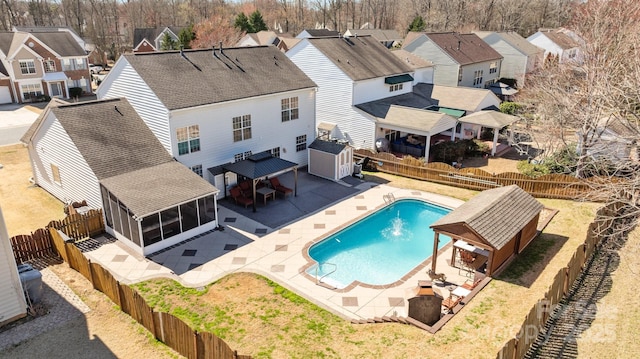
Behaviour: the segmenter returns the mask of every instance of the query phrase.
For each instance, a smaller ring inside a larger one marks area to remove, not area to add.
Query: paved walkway
[[[304,253],[304,249],[310,244],[383,206],[383,195],[393,193],[396,199],[405,198],[419,198],[450,208],[458,207],[462,201],[434,194],[365,182],[357,185],[357,194],[306,217],[275,230],[238,214],[223,206],[219,208],[220,223],[225,227],[225,231],[213,231],[168,250],[145,259],[134,253],[121,243],[104,237],[93,240],[84,252],[93,262],[97,262],[110,269],[117,279],[124,283],[133,283],[162,276],[172,278],[189,287],[201,287],[234,272],[252,272],[266,276],[311,301],[345,318],[358,320],[392,315],[407,316],[407,299],[414,296],[418,280],[429,279],[425,273],[429,262],[424,262],[403,282],[380,290],[359,285],[351,289],[333,290],[316,284],[315,280],[304,273],[304,267],[311,265]],[[448,281],[461,285],[468,278],[459,274],[457,268],[450,267],[446,259],[451,257],[451,248],[440,253],[437,271],[446,273]],[[448,296],[447,288],[439,288],[443,295]]]
[[[41,269],[43,285],[43,295],[42,300],[46,308],[49,312],[45,315],[36,318],[7,330],[0,333],[0,352],[9,347],[14,346],[24,341],[49,331],[60,327],[69,321],[81,315],[90,311],[90,309],[65,283],[48,268]]]

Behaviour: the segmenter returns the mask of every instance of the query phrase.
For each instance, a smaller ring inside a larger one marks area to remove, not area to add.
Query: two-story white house
[[[125,97],[156,136],[170,155],[221,189],[235,182],[235,178],[207,170],[227,163],[240,161],[260,152],[269,151],[276,157],[304,166],[308,161],[307,146],[315,137],[316,84],[279,50],[274,45],[236,48],[219,48],[124,55],[119,59],[96,91],[99,99]]]
[[[82,94],[92,94],[91,77],[88,66],[88,55],[72,35],[68,32],[54,31],[48,32],[42,31],[31,33],[20,31],[0,33],[0,103],[12,102],[19,103],[31,102],[44,100],[45,96],[67,98],[72,97],[69,88],[79,88]]]
[[[573,32],[567,29],[561,28],[556,29],[541,29],[527,38],[527,41],[544,50],[544,62],[555,61],[559,63],[565,63],[570,62],[578,64],[583,63],[583,54],[581,48],[584,42]]]
[[[214,229],[218,225],[216,196],[219,190],[172,158],[125,98],[72,103],[53,99],[23,137],[21,141],[27,145],[35,183],[63,202],[85,200],[90,207],[103,209],[107,232],[141,255],[148,255],[197,235]]]
[[[503,31],[499,32],[485,31],[477,31],[476,34],[494,49],[504,57],[500,69],[500,77],[516,80],[517,88],[524,88],[526,76],[543,66],[544,50],[536,46],[517,33],[512,31]]]
[[[448,86],[460,86],[480,88],[487,88],[500,79],[500,72],[503,56],[495,50],[475,34],[463,34],[452,32],[435,33],[409,32],[405,38],[401,48],[434,63],[434,84]]]
[[[304,39],[286,53],[318,86],[316,120],[316,126],[320,137],[346,141],[355,148],[378,149],[378,140],[385,139],[391,143],[408,140],[409,135],[416,135],[416,139],[396,152],[408,153],[418,157],[429,157],[428,151],[432,138],[439,134],[451,139],[465,135],[457,119],[468,113],[496,106],[501,102],[490,90],[439,86],[423,83],[414,83],[417,69],[422,69],[426,63],[418,65],[388,49],[374,38],[367,35],[347,38],[314,38]]]

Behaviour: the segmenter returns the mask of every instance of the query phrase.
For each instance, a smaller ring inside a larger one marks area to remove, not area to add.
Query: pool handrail
[[[333,263],[328,262],[324,262],[322,263],[316,263],[315,266],[315,272],[316,284],[320,284],[324,278],[331,274],[332,274],[337,271],[337,265]],[[328,265],[333,266],[333,270],[323,275],[319,278],[318,277],[318,271],[321,265]]]

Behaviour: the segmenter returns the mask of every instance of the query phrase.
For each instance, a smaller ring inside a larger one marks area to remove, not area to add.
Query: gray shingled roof
[[[371,36],[379,41],[398,41],[402,40],[402,36],[396,30],[390,29],[349,29],[348,32],[353,35],[362,36]]]
[[[341,153],[345,148],[347,144],[342,144],[335,141],[327,141],[320,139],[315,139],[308,147],[309,149],[313,149],[324,152],[333,154],[335,155]]]
[[[136,217],[143,217],[149,214],[154,213],[179,204],[219,192],[215,187],[179,162],[171,160],[171,161],[125,173],[102,180],[101,183],[123,203]]]
[[[337,66],[348,75],[351,79],[355,81],[387,76],[409,73],[413,72],[413,68],[398,58],[382,44],[370,36],[359,36],[348,38],[311,38],[307,40],[320,51]]]
[[[224,171],[230,171],[245,177],[252,179],[258,179],[277,173],[282,172],[296,168],[298,164],[277,157],[273,157],[268,151],[265,152],[257,153],[244,160],[229,164],[224,166]]]
[[[184,50],[184,56],[178,51],[123,55],[124,57],[169,110],[185,108],[296,90],[316,87],[315,83],[310,79],[288,58],[274,46],[224,48],[221,55],[219,48],[204,50]]]
[[[50,109],[54,114],[98,178],[100,180],[148,167],[172,161],[172,158],[125,98],[118,99],[61,105]]]
[[[445,52],[461,65],[465,65],[495,60],[499,60],[503,58],[500,54],[479,37],[473,33],[467,34],[461,34],[453,32],[447,32],[445,33],[427,33],[426,36]]]
[[[311,36],[314,37],[335,37],[340,36],[340,33],[337,31],[325,29],[308,29],[304,30],[305,31]]]
[[[87,56],[86,52],[78,43],[70,33],[66,32],[33,32],[31,35],[46,45],[62,57],[79,56]]]
[[[543,205],[526,192],[516,185],[509,186],[486,190],[478,194],[431,225],[435,229],[441,226],[455,224],[465,224],[478,234],[494,247],[499,250],[533,219],[543,209]]]
[[[391,106],[394,105],[417,109],[424,109],[433,105],[437,105],[437,102],[434,102],[427,98],[415,92],[403,94],[385,98],[356,105],[354,106],[377,118],[385,118]]]
[[[551,29],[547,30],[539,30],[552,41],[559,46],[564,50],[575,48],[581,45],[573,39],[568,35],[559,29]]]
[[[10,55],[9,54],[14,33],[10,32],[0,32],[0,51],[6,56]]]

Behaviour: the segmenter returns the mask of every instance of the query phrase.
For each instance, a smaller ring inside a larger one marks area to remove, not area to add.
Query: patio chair
[[[238,187],[232,187],[230,191],[230,195],[234,200],[236,204],[240,204],[245,206],[246,209],[249,205],[253,205],[253,199],[248,197],[244,196],[240,188]]]
[[[269,179],[271,185],[273,189],[275,189],[277,193],[281,193],[285,199],[288,194],[294,193],[293,192],[293,190],[289,188],[282,185],[277,177],[273,177]]]
[[[443,300],[442,302],[442,306],[446,308],[447,312],[449,312],[453,310],[460,302],[464,297],[457,297],[449,296],[449,297]]]

